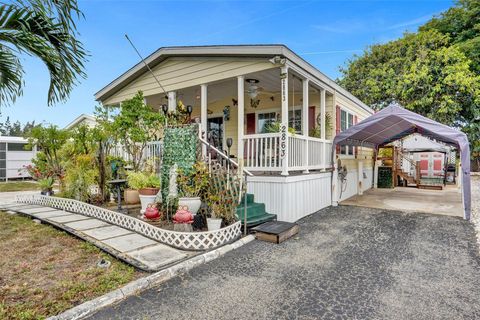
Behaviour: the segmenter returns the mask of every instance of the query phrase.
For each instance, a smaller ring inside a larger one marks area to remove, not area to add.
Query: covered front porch
[[[158,94],[146,95],[146,103],[162,112],[162,105],[166,105],[171,112],[180,104],[191,106],[191,120],[200,124],[203,137],[215,147],[234,158],[240,166],[256,174],[268,173],[272,175],[279,174],[287,176],[293,172],[300,173],[308,173],[312,171],[325,171],[331,168],[332,139],[334,135],[332,120],[334,105],[334,93],[324,87],[313,77],[285,63],[271,63],[269,68],[183,88]],[[203,156],[215,158],[217,155],[203,145]]]

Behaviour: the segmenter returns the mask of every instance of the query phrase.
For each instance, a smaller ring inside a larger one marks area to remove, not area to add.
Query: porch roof
[[[151,68],[157,65],[169,57],[194,56],[198,57],[201,56],[209,57],[213,56],[224,57],[257,57],[272,58],[276,56],[280,56],[285,58],[308,73],[329,88],[348,99],[357,104],[369,113],[374,113],[372,109],[313,66],[295,53],[286,46],[281,44],[263,44],[259,45],[221,45],[199,46],[184,46],[162,47],[157,50],[144,59]],[[105,100],[120,90],[136,78],[148,71],[144,63],[141,61],[135,65],[95,94],[96,100],[101,101]]]

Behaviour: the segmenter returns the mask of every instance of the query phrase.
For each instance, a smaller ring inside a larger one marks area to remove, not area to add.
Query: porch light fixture
[[[259,80],[251,78],[250,79],[246,79],[246,82],[249,83],[249,87],[247,91],[248,95],[249,95],[250,99],[254,99],[257,97],[258,93],[258,89],[259,89],[257,85],[255,85],[259,83]]]
[[[186,109],[188,116],[188,122],[191,122],[191,116],[193,108],[192,105],[188,105],[187,104]]]
[[[162,104],[161,106],[162,110],[165,114],[168,112],[168,105],[166,104]]]

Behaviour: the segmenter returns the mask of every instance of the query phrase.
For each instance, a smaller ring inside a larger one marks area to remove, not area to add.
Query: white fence
[[[288,171],[327,169],[331,167],[331,163],[332,141],[312,137],[288,133],[288,148],[286,156],[288,159]],[[280,143],[281,133],[270,133],[268,134],[257,134],[244,136],[244,145],[245,169],[252,171],[282,171],[282,162],[280,158]]]
[[[103,208],[88,204],[77,200],[55,197],[51,197],[33,194],[35,195],[17,195],[15,202],[36,205],[47,206],[96,218],[115,225],[128,229],[165,244],[184,250],[208,250],[218,247],[235,240],[241,236],[241,222],[239,221],[227,227],[215,231],[197,232],[180,232],[162,229],[130,216]]]

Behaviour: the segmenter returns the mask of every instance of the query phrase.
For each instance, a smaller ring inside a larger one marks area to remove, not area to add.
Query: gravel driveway
[[[104,309],[90,319],[319,319],[469,319],[480,318],[480,261],[473,225],[459,218],[424,214],[406,213],[348,206],[327,208],[301,221],[301,231],[299,237],[278,245],[255,241],[216,260],[192,270],[184,276],[175,278],[159,287],[130,298],[116,306]]]

